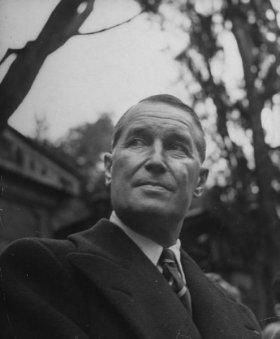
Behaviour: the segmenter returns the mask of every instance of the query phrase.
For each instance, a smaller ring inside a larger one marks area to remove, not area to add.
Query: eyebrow
[[[125,137],[126,139],[134,135],[151,135],[152,133],[152,129],[148,126],[142,127],[140,126],[136,127],[138,126],[130,128],[126,136]]]
[[[177,141],[185,144],[189,146],[191,146],[192,149],[196,142],[191,134],[192,133],[184,133],[176,129],[172,129],[168,131],[166,131],[166,136],[167,140],[171,140],[173,139]]]
[[[172,138],[179,139],[179,141],[186,142],[190,143],[192,140],[192,139],[189,135],[181,133],[182,132],[174,131],[168,131],[166,134],[168,138]]]

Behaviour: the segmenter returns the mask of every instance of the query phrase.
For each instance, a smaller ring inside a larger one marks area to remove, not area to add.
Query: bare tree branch
[[[6,60],[13,52],[17,52],[17,58],[14,60],[0,85],[0,130],[4,128],[9,117],[19,106],[29,91],[41,67],[48,55],[65,44],[64,43],[77,33],[80,27],[92,11],[95,0],[60,0],[48,19],[45,25],[38,36],[36,40],[28,42],[25,47],[20,50],[8,50],[2,61]]]
[[[17,54],[23,49],[11,49],[9,48],[6,52],[2,59],[1,58],[0,65],[2,65],[9,56],[13,54]]]
[[[82,36],[93,35],[95,34],[104,32],[112,29],[123,25],[130,22],[139,16],[143,13],[145,12],[145,8],[138,13],[132,17],[120,23],[116,24],[112,26],[107,27],[96,31],[83,33],[77,33],[76,35]]]
[[[280,91],[280,83],[279,76],[277,70],[280,66],[280,53],[275,49],[276,53],[275,51],[276,58],[274,62],[270,67],[267,73],[266,77],[263,82],[264,86],[264,95],[265,99],[267,99]]]
[[[280,150],[280,145],[276,146],[273,146],[275,147],[269,146],[268,145],[269,150],[273,151]]]
[[[92,11],[94,6],[95,0],[60,0],[55,8],[50,15],[46,23],[42,29],[36,40],[28,42],[22,49],[8,49],[6,53],[0,62],[0,66],[12,53],[18,55],[11,65],[7,73],[0,84],[0,131],[4,128],[9,118],[22,102],[29,91],[46,58],[53,52],[65,44],[72,36],[90,35],[104,32],[125,24],[133,20],[147,10],[147,6],[137,14],[121,23],[94,32],[84,33],[79,33],[80,28]]]

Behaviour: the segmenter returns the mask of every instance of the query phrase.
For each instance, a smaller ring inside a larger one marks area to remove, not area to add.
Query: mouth
[[[164,183],[156,182],[152,181],[148,181],[146,182],[142,182],[137,184],[136,186],[141,186],[146,187],[150,189],[157,190],[165,190],[172,191],[172,189],[171,185]]]

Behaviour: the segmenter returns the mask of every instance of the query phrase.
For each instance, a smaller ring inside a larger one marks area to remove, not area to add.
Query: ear
[[[280,317],[280,303],[276,303],[274,306],[274,312],[277,317]]]
[[[193,196],[196,198],[200,197],[203,193],[205,188],[206,181],[208,176],[208,169],[201,167],[199,175],[197,185],[194,191]]]
[[[105,182],[106,186],[110,185],[111,183],[111,179],[112,161],[112,154],[110,153],[106,153],[104,154],[104,158],[105,176]]]

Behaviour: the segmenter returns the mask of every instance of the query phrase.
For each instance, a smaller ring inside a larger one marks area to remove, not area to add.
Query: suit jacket
[[[126,339],[138,338],[147,339],[226,339],[253,339],[260,338],[260,329],[252,313],[244,306],[235,302],[220,288],[214,285],[187,254],[182,251],[182,266],[188,282],[193,304],[193,316],[191,317],[159,271],[133,242],[115,225],[104,219],[89,230],[69,236],[66,240],[24,239],[14,242],[2,255],[0,261],[1,275],[0,338],[56,339],[73,338],[79,339],[94,338],[113,339],[117,338]]]

